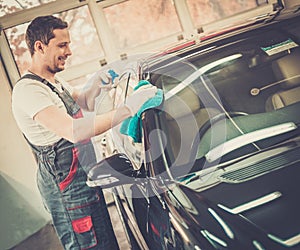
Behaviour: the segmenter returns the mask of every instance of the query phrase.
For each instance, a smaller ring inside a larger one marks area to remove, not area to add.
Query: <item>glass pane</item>
[[[9,14],[34,7],[47,3],[54,1],[56,0],[53,0],[12,0],[0,0],[0,17],[5,15],[8,14]]]
[[[104,8],[104,13],[106,17],[114,39],[118,48],[122,49],[139,45],[165,37],[181,31],[181,27],[177,15],[174,5],[172,0],[158,0],[154,1],[142,0],[130,0]]]
[[[28,68],[30,64],[30,54],[27,48],[27,46],[25,40],[25,32],[28,25],[28,23],[26,23],[4,30],[4,31],[6,35],[15,60],[19,70],[22,75]]]
[[[81,64],[85,62],[94,60],[103,56],[104,52],[102,47],[98,38],[97,32],[89,11],[88,6],[84,6],[79,8],[78,8],[61,13],[59,16],[63,19],[69,23],[69,27],[71,38],[71,47],[73,54],[68,60],[67,66],[72,66]]]
[[[68,58],[66,67],[77,65],[96,59],[104,55],[104,53],[97,35],[96,29],[95,28],[87,6],[86,6],[60,13],[56,15],[60,17],[69,23],[69,28],[71,39],[71,44],[70,46],[73,53],[71,57]],[[27,27],[29,23],[25,23],[5,30],[5,33],[7,37],[16,62],[20,72],[22,74],[26,71],[29,65],[30,61],[30,56],[25,40],[25,34]]]
[[[192,19],[193,19],[194,25],[198,27],[220,19],[226,17],[233,15],[237,13],[245,11],[249,9],[257,7],[256,0],[221,0],[223,1],[215,0],[205,0],[201,1],[197,0],[186,0]]]

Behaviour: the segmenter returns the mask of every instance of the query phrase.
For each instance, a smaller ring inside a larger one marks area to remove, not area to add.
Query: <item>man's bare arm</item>
[[[103,133],[115,126],[131,115],[129,109],[125,106],[119,108],[115,110],[97,116],[90,114],[92,115],[82,118],[74,119],[70,116],[59,109],[55,106],[50,106],[38,112],[34,117],[35,122],[36,121],[44,127],[53,132],[57,135],[73,143],[79,142],[92,137]]]
[[[125,105],[104,114],[96,115],[93,113],[86,113],[84,118],[74,119],[56,106],[50,106],[40,111],[34,116],[34,120],[36,121],[44,127],[53,132],[57,135],[74,143],[84,140],[103,133],[115,126],[127,118],[137,113],[137,112],[146,101],[155,96],[157,88],[151,85],[141,87],[128,97]]]

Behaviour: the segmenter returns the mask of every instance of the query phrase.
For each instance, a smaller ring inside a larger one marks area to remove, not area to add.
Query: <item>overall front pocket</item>
[[[77,239],[82,249],[87,249],[97,245],[97,240],[91,216],[87,216],[85,217],[73,220],[72,222],[72,226],[75,233],[77,237]]]

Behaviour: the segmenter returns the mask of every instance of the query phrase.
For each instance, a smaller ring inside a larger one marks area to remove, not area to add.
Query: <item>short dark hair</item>
[[[31,55],[35,54],[34,53],[34,44],[36,41],[40,41],[45,44],[48,45],[49,41],[53,38],[54,38],[53,30],[58,29],[64,29],[68,27],[68,23],[59,18],[50,15],[46,16],[40,16],[35,18],[29,25],[26,31],[25,37],[27,45]]]

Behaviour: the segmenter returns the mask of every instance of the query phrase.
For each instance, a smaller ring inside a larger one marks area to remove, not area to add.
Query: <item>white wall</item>
[[[0,249],[7,249],[14,246],[44,226],[50,219],[50,217],[43,207],[36,184],[36,173],[37,167],[30,149],[16,125],[11,112],[11,91],[3,70],[3,65],[0,63],[0,154],[0,218]]]

